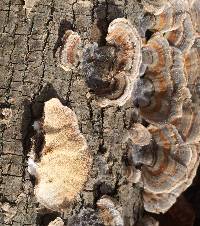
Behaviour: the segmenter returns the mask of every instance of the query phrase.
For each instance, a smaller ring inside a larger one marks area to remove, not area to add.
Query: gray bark
[[[64,219],[66,225],[102,225],[96,206],[96,201],[104,194],[110,195],[117,200],[123,211],[126,226],[133,225],[141,215],[143,210],[139,187],[127,182],[122,170],[124,165],[123,157],[125,151],[122,144],[126,131],[133,120],[139,120],[136,111],[133,107],[131,101],[122,107],[110,107],[102,109],[96,106],[94,100],[86,98],[89,90],[85,83],[83,74],[71,72],[67,73],[58,66],[57,49],[65,30],[72,28],[80,34],[85,43],[95,41],[102,45],[105,44],[105,38],[108,25],[113,19],[120,17],[127,17],[137,28],[143,15],[142,6],[135,0],[96,0],[90,1],[68,0],[40,0],[32,9],[27,18],[23,0],[0,0],[0,107],[12,108],[12,120],[7,124],[0,125],[0,199],[1,206],[0,219],[0,225],[26,226],[31,225],[47,225],[50,220],[60,216]],[[87,140],[94,159],[92,170],[88,182],[76,201],[63,214],[37,211],[38,205],[33,193],[34,181],[27,172],[27,155],[30,150],[33,132],[32,123],[42,116],[43,103],[53,97],[58,97],[66,105],[73,109],[77,115],[80,127]]]

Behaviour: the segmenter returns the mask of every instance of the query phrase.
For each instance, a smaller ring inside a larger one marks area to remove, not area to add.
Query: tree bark
[[[123,140],[131,122],[140,120],[131,102],[121,107],[108,107],[102,109],[96,105],[94,100],[86,97],[89,91],[82,73],[78,74],[72,71],[68,73],[58,66],[57,51],[64,33],[68,29],[72,29],[80,34],[85,43],[97,42],[101,45],[105,45],[105,38],[109,24],[114,18],[127,17],[138,29],[144,12],[138,0],[95,0],[91,1],[69,0],[39,0],[27,16],[23,0],[0,0],[0,106],[0,108],[12,108],[12,117],[8,124],[0,124],[0,196],[1,200],[0,225],[26,226],[31,225],[46,225],[60,215],[64,220],[66,225],[103,225],[98,213],[96,202],[102,195],[106,194],[116,199],[122,209],[125,226],[131,226],[136,223],[143,211],[140,188],[127,182],[123,172],[125,151],[123,145]],[[43,103],[53,97],[57,97],[66,105],[76,112],[82,132],[86,138],[94,160],[89,179],[84,189],[73,204],[63,213],[41,212],[34,196],[34,181],[27,172],[27,155],[31,147],[31,138],[33,134],[32,123],[42,116]]]

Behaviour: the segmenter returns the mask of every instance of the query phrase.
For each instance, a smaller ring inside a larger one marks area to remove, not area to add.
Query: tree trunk
[[[139,22],[143,15],[142,5],[135,0],[95,0],[91,1],[69,0],[39,0],[28,15],[22,0],[0,0],[0,7],[0,46],[0,107],[12,109],[12,116],[10,122],[0,124],[1,135],[0,156],[1,200],[0,225],[26,226],[31,225],[46,225],[58,216],[62,217],[67,225],[103,225],[96,206],[96,202],[101,196],[106,194],[114,198],[121,207],[126,226],[132,226],[139,219],[143,210],[139,187],[127,182],[123,172],[125,151],[122,143],[131,121],[140,121],[136,111],[133,107],[131,101],[122,107],[108,107],[102,109],[96,105],[94,100],[86,98],[89,92],[83,74],[70,71],[68,73],[58,66],[58,55],[57,51],[64,33],[67,29],[72,29],[80,34],[85,43],[94,42],[104,45],[109,23],[115,18],[124,17],[128,18],[136,27],[140,26]],[[73,204],[63,213],[56,213],[38,210],[38,204],[34,196],[34,181],[27,172],[27,155],[31,147],[31,138],[33,134],[32,123],[43,115],[43,103],[53,97],[57,97],[66,105],[76,112],[79,122],[79,126],[87,141],[94,160],[89,179],[84,189]]]

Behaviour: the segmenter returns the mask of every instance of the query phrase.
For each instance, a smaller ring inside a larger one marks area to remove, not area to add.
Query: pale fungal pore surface
[[[64,224],[63,220],[59,217],[56,218],[56,219],[48,224],[48,226],[64,226]]]
[[[97,207],[99,208],[100,214],[101,217],[105,226],[124,226],[124,223],[123,218],[120,212],[117,208],[116,204],[112,201],[110,197],[106,196],[103,196],[102,198],[97,201]]]
[[[42,155],[39,162],[34,165],[33,161],[29,159],[29,171],[36,176],[35,194],[38,201],[47,208],[53,210],[62,210],[68,206],[76,197],[83,188],[89,174],[91,163],[91,158],[88,151],[87,143],[84,137],[79,131],[77,118],[74,112],[70,108],[63,106],[59,100],[55,98],[45,102],[44,111],[44,116],[43,129],[45,136],[45,143],[42,151]],[[36,169],[33,169],[35,165]]]
[[[196,174],[197,169],[199,164],[199,143],[191,144],[185,143],[175,126],[169,124],[162,127],[149,126],[147,129],[149,130],[155,143],[154,148],[153,156],[154,160],[151,165],[147,163],[147,156],[152,153],[148,149],[142,152],[134,152],[135,150],[133,148],[132,152],[135,161],[139,158],[139,164],[144,163],[141,167],[141,179],[143,184],[144,192],[143,191],[144,206],[145,210],[156,213],[165,212],[175,203],[177,197],[190,186]],[[138,155],[139,157],[135,156]]]
[[[81,37],[75,32],[71,30],[67,30],[64,35],[62,39],[62,46],[60,47],[59,56],[60,65],[66,72],[75,68],[78,64],[80,60],[82,53],[82,46]]]

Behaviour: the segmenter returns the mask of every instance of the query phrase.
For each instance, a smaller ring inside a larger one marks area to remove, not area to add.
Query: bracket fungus
[[[188,12],[187,15],[180,26],[175,30],[167,32],[165,35],[170,44],[178,48],[183,52],[185,53],[185,52],[189,51],[194,43],[195,39],[195,32],[193,26],[192,21]]]
[[[189,52],[184,55],[184,64],[185,74],[187,79],[188,87],[189,88],[192,95],[192,97],[193,101],[198,102],[198,100],[200,96],[200,63],[199,65],[200,59],[200,48],[198,48],[192,47]]]
[[[104,86],[97,94],[98,103],[101,107],[105,107],[109,105],[116,105],[121,106],[125,104],[128,99],[130,99],[134,84],[138,78],[141,61],[141,39],[137,31],[127,19],[123,18],[118,18],[111,22],[108,28],[108,33],[106,39],[108,46],[105,48],[114,47],[115,54],[114,61],[112,63],[112,71],[106,71],[104,77],[107,77],[101,80]],[[91,67],[85,67],[86,69],[92,71]],[[97,51],[100,48],[96,47]],[[97,60],[96,58],[91,60]]]
[[[150,30],[157,31],[164,33],[165,32],[175,30],[180,27],[180,26],[186,15],[185,13],[187,12],[188,8],[188,2],[184,0],[180,0],[176,1],[172,0],[172,1],[161,0],[157,1],[153,0],[154,1],[144,0],[143,0],[143,4],[146,11],[154,15],[155,17],[154,21],[149,28]]]
[[[137,123],[133,125],[129,131],[129,136],[128,136],[131,141],[135,144],[141,146],[148,145],[151,141],[152,136],[151,135],[149,131],[141,124],[139,123]]]
[[[44,110],[44,114],[43,131],[45,135],[45,143],[42,151],[40,160],[34,166],[33,161],[29,160],[29,169],[30,173],[36,176],[36,184],[34,192],[38,201],[48,209],[59,211],[65,208],[74,200],[85,184],[90,170],[92,160],[88,151],[88,148],[86,140],[80,132],[76,115],[70,108],[63,106],[59,100],[55,98],[53,98],[46,102],[45,101]]]
[[[196,37],[200,37],[200,2],[199,0],[195,0],[190,10],[190,14],[192,21],[194,29],[196,33]]]
[[[183,107],[183,110],[182,117],[171,122],[172,124],[176,126],[177,129],[185,142],[191,144],[200,142],[200,107],[195,104],[190,103],[186,103]]]
[[[80,60],[82,53],[81,45],[82,45],[81,39],[78,33],[74,32],[71,30],[67,30],[64,35],[62,39],[62,46],[60,47],[59,58],[61,68],[62,68],[66,71],[68,71],[72,69],[77,66]]]
[[[190,93],[187,87],[187,83],[184,72],[184,63],[182,52],[178,49],[169,45],[168,41],[164,38],[162,34],[157,33],[143,46],[142,53],[142,64],[146,64],[147,68],[141,80],[146,81],[142,83],[143,87],[140,86],[135,88],[132,94],[134,103],[139,107],[141,115],[148,121],[153,123],[157,123],[159,124],[168,121],[173,118],[181,117],[182,113],[182,107],[183,103],[186,99],[190,98]],[[147,94],[144,90],[148,90],[148,96]]]
[[[156,213],[165,212],[175,203],[176,199],[186,188],[190,186],[196,173],[199,163],[199,155],[200,147],[199,143],[195,144],[189,144],[185,143],[175,126],[168,124],[160,127],[150,126],[146,128],[152,136],[153,144],[149,149],[142,149],[142,147],[139,151],[133,147],[129,150],[132,156],[134,165],[141,164],[141,179],[143,186],[144,190],[143,194],[144,206],[145,210]]]
[[[124,226],[124,222],[121,214],[116,205],[111,199],[109,196],[105,196],[101,197],[97,202],[97,207],[98,207],[100,211],[100,215],[102,219],[105,226]]]

